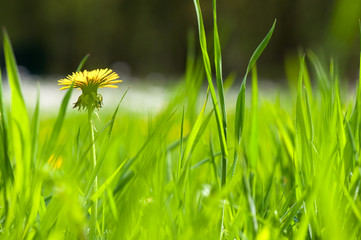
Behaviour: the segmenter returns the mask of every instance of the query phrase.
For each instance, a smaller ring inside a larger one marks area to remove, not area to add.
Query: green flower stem
[[[92,144],[91,151],[91,157],[93,164],[93,169],[95,169],[96,165],[96,152],[95,143],[94,128],[94,124],[92,118],[94,108],[88,108],[88,117],[89,127],[91,138],[91,146]],[[90,233],[90,237],[96,239],[97,234],[96,233],[97,213],[97,209],[98,201],[96,200],[93,204],[91,208],[91,218]],[[94,192],[94,194],[97,190],[97,177],[95,177],[93,188]]]

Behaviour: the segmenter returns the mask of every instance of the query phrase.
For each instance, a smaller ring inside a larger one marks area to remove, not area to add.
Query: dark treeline
[[[187,48],[187,34],[190,30],[197,31],[193,0],[105,0],[101,1],[91,0],[64,0],[60,1],[42,0],[27,1],[13,0],[2,0],[0,10],[0,24],[6,28],[11,38],[18,62],[26,67],[34,74],[65,74],[73,71],[81,59],[87,53],[91,54],[87,68],[107,67],[118,61],[128,63],[134,74],[140,76],[153,72],[159,72],[169,75],[180,75],[184,70]],[[275,0],[271,1],[261,0],[218,0],[218,16],[225,72],[234,71],[243,72],[250,55],[269,29],[274,19],[277,18],[277,26],[269,46],[262,57],[260,63],[263,73],[282,76],[285,56],[296,52],[299,47],[308,48],[334,56],[348,69],[355,69],[359,55],[358,32],[358,20],[361,10],[361,1],[347,0]],[[200,0],[210,41],[212,36],[212,0]]]

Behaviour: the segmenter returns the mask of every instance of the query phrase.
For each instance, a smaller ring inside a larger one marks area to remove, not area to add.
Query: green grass
[[[71,87],[65,94],[57,116],[44,117],[39,105],[42,96],[38,94],[35,109],[27,109],[22,95],[21,82],[8,35],[4,31],[4,50],[12,105],[4,106],[2,85],[0,85],[0,239],[263,239],[361,239],[361,201],[359,193],[361,182],[360,153],[361,91],[359,87],[350,101],[345,92],[332,60],[326,68],[312,52],[300,56],[292,73],[298,75],[296,86],[274,98],[264,98],[258,88],[256,61],[268,44],[275,28],[275,22],[251,57],[240,86],[235,109],[227,108],[225,99],[234,76],[229,76],[223,83],[221,50],[216,19],[216,0],[213,1],[214,27],[213,31],[214,75],[212,67],[199,0],[194,0],[197,15],[202,58],[195,57],[193,40],[190,36],[186,74],[162,112],[138,114],[123,110],[121,102],[127,90],[120,88],[120,102],[109,107],[114,111],[99,111],[101,121],[95,121],[97,131],[95,137],[97,163],[94,168],[91,156],[92,143],[89,139],[87,114],[70,108]],[[96,224],[91,223],[91,210],[97,202]],[[201,87],[204,75],[208,83],[208,91]],[[250,73],[252,84],[245,84]],[[212,75],[216,77],[217,89],[213,84]],[[99,188],[93,190],[96,179]],[[83,67],[86,57],[77,69]]]

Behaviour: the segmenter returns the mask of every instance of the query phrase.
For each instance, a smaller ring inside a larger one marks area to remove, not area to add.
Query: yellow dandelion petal
[[[59,89],[62,90],[70,88],[70,86],[66,86],[61,88]]]
[[[63,160],[60,156],[58,157],[56,157],[53,153],[48,160],[48,164],[54,169],[58,169],[62,166]]]
[[[98,69],[90,71],[85,70],[81,72],[76,72],[69,75],[64,79],[58,80],[58,85],[62,86],[66,86],[66,85],[70,86],[73,82],[75,88],[80,88],[83,90],[88,87],[95,88],[95,91],[97,87],[109,85],[122,82],[123,81],[119,80],[119,76],[117,73],[113,72],[113,70],[107,68],[105,69]]]
[[[106,85],[104,86],[100,86],[100,88],[105,88],[103,87],[110,88],[118,88],[118,86],[114,85]]]

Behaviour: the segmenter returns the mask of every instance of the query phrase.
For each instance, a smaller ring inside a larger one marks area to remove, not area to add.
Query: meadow
[[[291,71],[296,77],[289,87],[271,98],[263,97],[259,90],[256,63],[272,37],[276,24],[276,20],[251,57],[241,83],[235,83],[236,77],[231,75],[223,79],[221,49],[217,27],[216,2],[213,1],[213,35],[206,34],[198,0],[194,0],[198,21],[201,58],[195,54],[195,45],[190,37],[186,71],[184,76],[173,89],[174,93],[164,108],[156,112],[130,112],[121,107],[129,89],[122,89],[122,83],[116,91],[120,92],[118,101],[94,114],[72,108],[71,95],[80,93],[71,87],[66,90],[57,114],[53,116],[45,115],[40,107],[41,96],[39,91],[35,106],[30,108],[24,99],[20,77],[8,34],[3,32],[3,41],[7,76],[11,94],[10,104],[4,104],[3,90],[0,84],[0,239],[260,239],[361,239],[361,201],[359,193],[361,182],[360,148],[361,106],[361,88],[345,89],[333,59],[325,66],[313,52],[301,53]],[[235,103],[231,104],[225,100],[231,88],[239,87]],[[86,69],[86,57],[81,61],[77,70]]]

